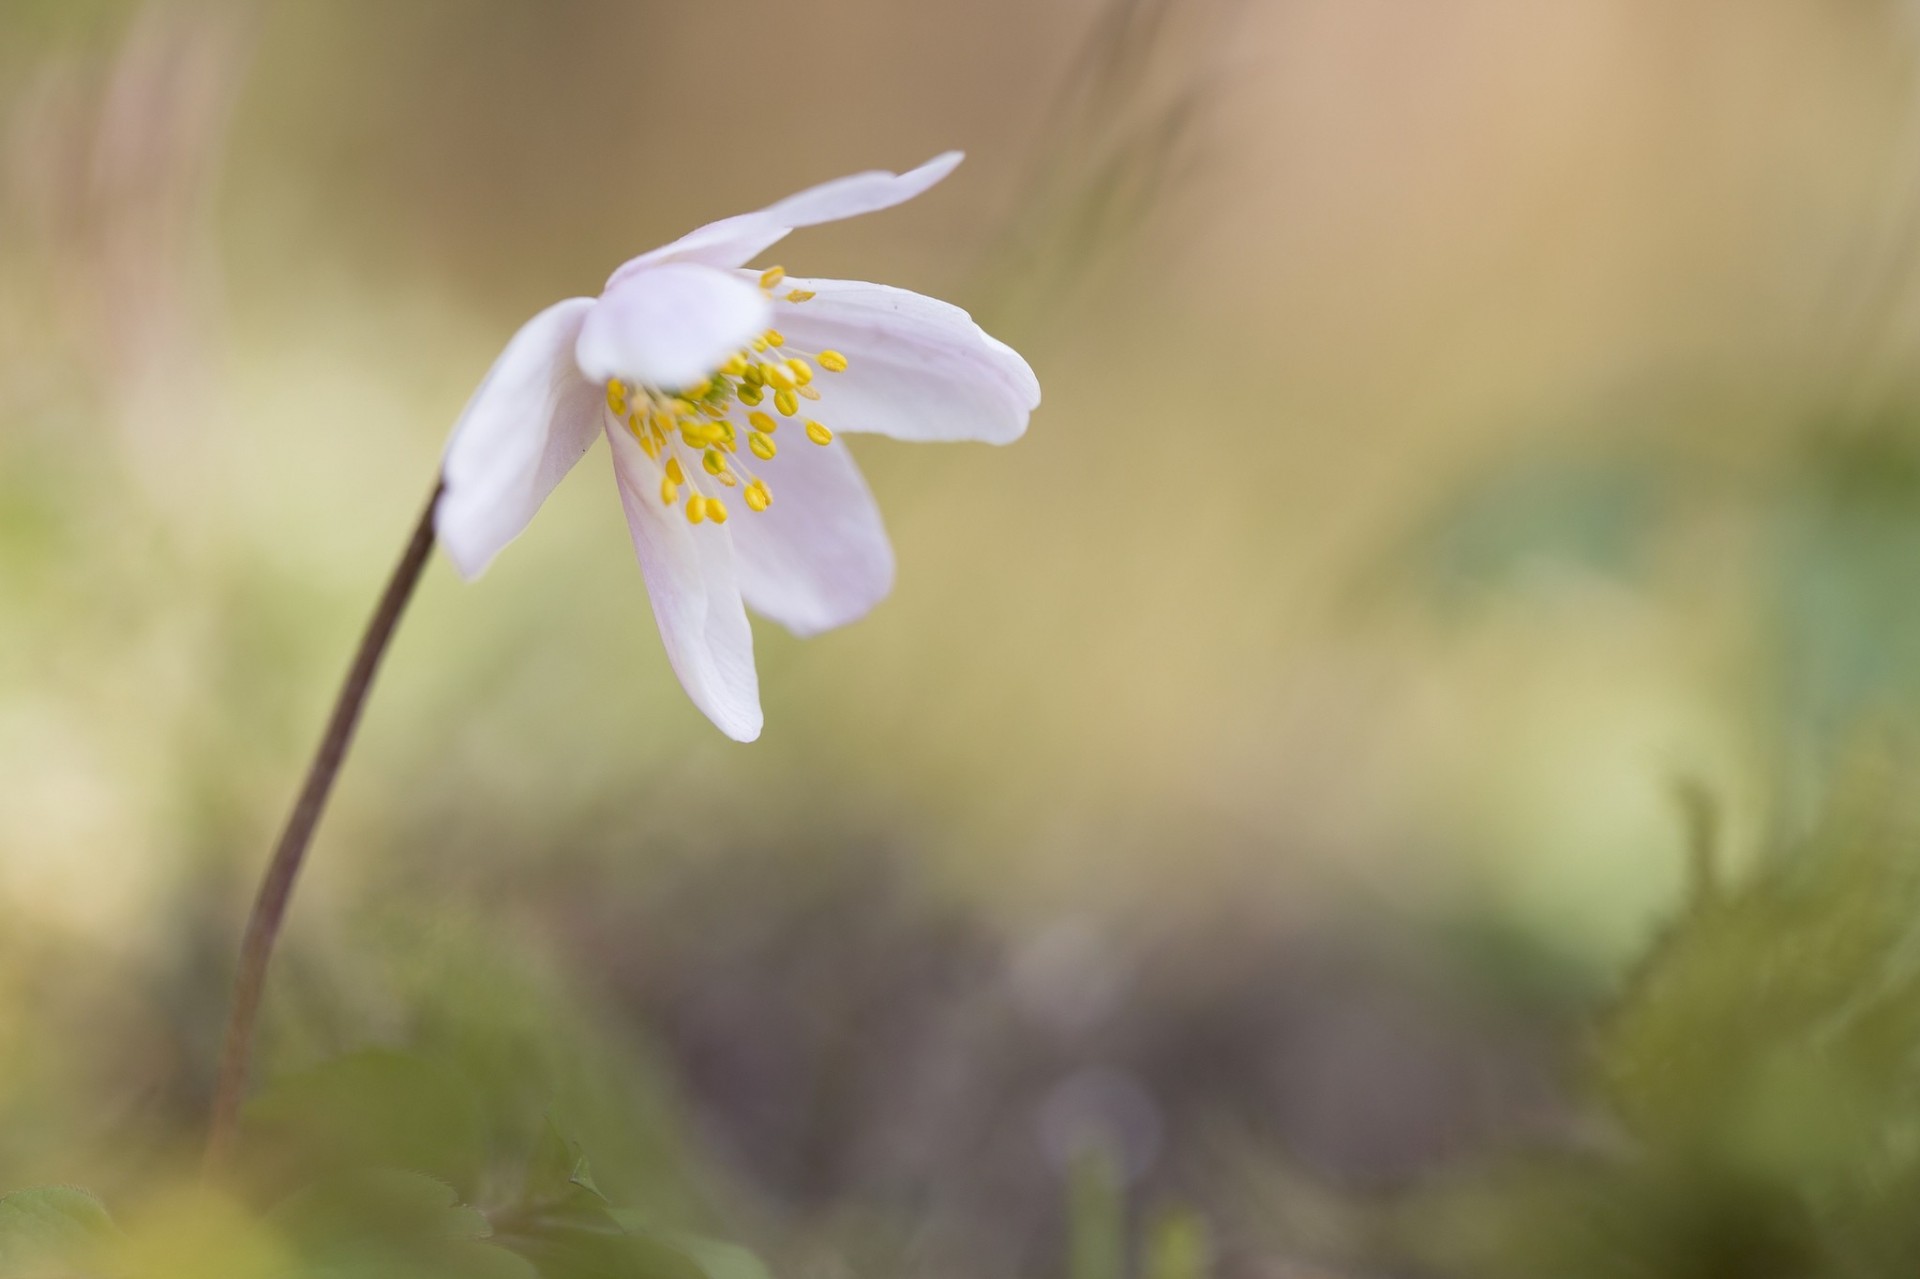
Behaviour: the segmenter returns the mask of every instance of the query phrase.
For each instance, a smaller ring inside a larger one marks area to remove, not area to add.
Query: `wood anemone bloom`
[[[840,435],[869,431],[905,440],[1011,442],[1022,435],[1041,398],[1037,378],[1016,351],[986,334],[960,308],[901,289],[859,282],[789,278],[780,267],[751,271],[746,265],[794,230],[885,209],[919,196],[954,170],[962,156],[949,152],[904,175],[869,171],[815,187],[762,210],[718,221],[620,266],[597,298],[569,298],[539,313],[513,337],[458,420],[447,453],[435,531],[463,576],[474,579],[523,530],[548,494],[601,433],[608,439],[619,493],[669,660],[690,697],[730,738],[752,741],[763,726],[747,606],[805,637],[858,619],[889,593],[894,569],[892,551],[874,500]]]

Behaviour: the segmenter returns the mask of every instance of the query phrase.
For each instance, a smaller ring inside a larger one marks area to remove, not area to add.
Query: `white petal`
[[[624,429],[607,430],[623,505],[653,611],[671,665],[693,702],[727,735],[741,742],[757,739],[762,727],[750,626],[742,603],[729,528],[707,524],[690,526],[680,508],[662,503],[659,490],[662,472]]]
[[[443,462],[444,492],[435,511],[436,534],[461,574],[470,579],[483,572],[496,554],[522,531],[554,487],[593,443],[602,416],[601,392],[580,375],[572,356],[575,344],[592,299],[578,298],[561,302],[535,316],[514,335],[469,402],[455,426]]]
[[[631,274],[604,293],[587,316],[576,347],[577,362],[587,378],[599,384],[615,378],[655,388],[675,389],[697,383],[770,326],[771,306],[753,281],[736,273],[698,265],[679,263],[649,267]]]
[[[869,171],[831,181],[785,199],[764,211],[770,221],[792,228],[811,226],[884,210],[916,198],[951,174],[965,156],[959,151],[949,151],[902,175],[883,171]]]
[[[739,215],[708,224],[670,244],[633,258],[616,270],[607,283],[608,290],[644,267],[680,262],[726,268],[741,267],[790,233],[793,227],[777,222],[762,211]]]
[[[1020,438],[1041,398],[1039,384],[1027,362],[1008,346],[989,336],[960,308],[901,289],[846,281],[793,279],[790,286],[817,295],[804,303],[777,303],[774,324],[797,350],[834,350],[846,356],[850,367],[843,373],[821,372],[812,383],[823,395],[813,413],[834,431],[871,432],[914,441],[977,440],[1002,444]]]
[[[949,175],[964,158],[962,153],[952,150],[903,175],[874,170],[837,179],[791,196],[765,209],[713,222],[670,244],[638,256],[619,268],[608,281],[608,289],[644,267],[672,262],[683,262],[727,268],[740,268],[795,229],[884,210],[917,197]]]
[[[838,439],[823,448],[808,441],[794,423],[776,434],[778,453],[771,461],[752,463],[773,494],[773,504],[763,513],[742,509],[729,524],[737,552],[741,589],[748,606],[804,638],[851,622],[866,614],[890,592],[894,575],[894,555],[876,504],[852,456]]]

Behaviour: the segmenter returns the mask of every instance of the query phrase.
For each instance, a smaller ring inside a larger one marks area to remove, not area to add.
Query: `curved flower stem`
[[[259,887],[244,934],[213,1102],[205,1166],[209,1176],[219,1175],[230,1162],[249,1072],[254,1036],[266,973],[299,870],[326,804],[383,657],[435,544],[434,514],[445,483],[437,483],[392,574],[362,638],[308,772]]]

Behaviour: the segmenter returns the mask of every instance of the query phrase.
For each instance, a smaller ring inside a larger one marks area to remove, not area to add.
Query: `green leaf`
[[[102,1202],[84,1190],[63,1186],[49,1186],[18,1191],[0,1198],[0,1274],[13,1278],[80,1265],[102,1244],[118,1234]]]
[[[303,1258],[315,1279],[404,1275],[411,1279],[534,1279],[537,1273],[526,1260],[491,1243],[492,1227],[484,1213],[461,1203],[452,1186],[420,1174],[396,1170],[368,1170],[345,1175],[308,1187],[279,1206],[271,1216],[276,1229]]]
[[[390,1052],[366,1052],[343,1057],[280,1082],[248,1108],[245,1118],[246,1147],[287,1184],[303,1184],[345,1173],[373,1168],[410,1168],[469,1192],[477,1185],[484,1162],[482,1107],[472,1087],[457,1073],[418,1058]]]

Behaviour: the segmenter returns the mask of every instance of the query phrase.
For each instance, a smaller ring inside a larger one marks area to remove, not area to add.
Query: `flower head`
[[[620,266],[597,298],[569,298],[539,313],[512,338],[457,422],[447,453],[435,531],[464,577],[475,578],[526,525],[548,494],[602,433],[608,438],[619,493],[669,660],[693,701],[730,737],[752,741],[762,724],[746,606],[806,636],[858,619],[889,592],[893,553],[873,499],[840,436],[865,431],[907,440],[1011,442],[1023,433],[1041,393],[1025,360],[951,305],[882,284],[789,278],[782,268],[748,269],[748,264],[795,229],[882,210],[919,195],[951,173],[962,157],[950,152],[906,174],[866,172],[810,189],[757,212],[718,221]]]

